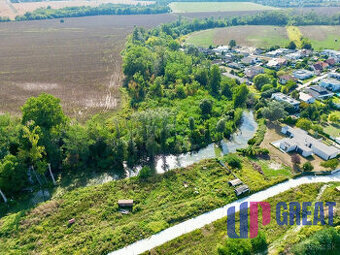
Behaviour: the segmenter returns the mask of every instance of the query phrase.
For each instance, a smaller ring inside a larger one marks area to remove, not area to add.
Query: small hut
[[[133,206],[134,201],[132,200],[118,200],[118,206],[121,208],[132,208]]]
[[[249,191],[249,187],[246,185],[242,185],[237,188],[235,188],[235,192],[237,196],[239,196]]]
[[[228,182],[230,186],[235,187],[239,185],[243,184],[241,180],[239,179],[235,179],[233,180],[232,180]]]

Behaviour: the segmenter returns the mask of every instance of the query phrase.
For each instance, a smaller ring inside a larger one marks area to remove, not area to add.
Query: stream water
[[[215,148],[216,144],[212,143],[206,147],[199,150],[195,152],[191,152],[185,153],[178,155],[172,155],[164,156],[157,158],[155,164],[155,168],[157,173],[163,173],[166,171],[177,168],[186,167],[202,160],[205,159],[215,158],[216,156]],[[221,140],[221,147],[223,155],[234,152],[238,149],[247,147],[247,143],[254,135],[257,129],[257,124],[254,118],[253,112],[249,111],[244,111],[242,118],[242,122],[237,132],[233,134],[230,140]]]

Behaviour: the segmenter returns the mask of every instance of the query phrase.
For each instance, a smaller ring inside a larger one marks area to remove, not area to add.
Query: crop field
[[[187,37],[186,42],[187,44],[191,44],[203,47],[207,47],[211,45],[218,45],[227,44],[232,39],[236,40],[237,44],[244,46],[258,47],[262,47],[266,48],[275,45],[286,46],[291,39],[298,42],[301,35],[311,39],[313,47],[317,50],[326,48],[340,50],[340,26],[307,26],[293,27],[291,26],[287,27],[265,26],[239,26],[237,27],[219,28],[201,31],[193,33]]]
[[[207,47],[210,45],[222,45],[228,44],[229,41],[233,39],[240,45],[258,47],[268,47],[272,45],[278,45],[283,46],[288,43],[288,38],[285,27],[265,26],[235,26],[237,27],[220,28],[196,32],[188,36],[186,43],[195,45],[203,47]]]
[[[255,11],[272,10],[276,8],[271,7],[253,3],[249,2],[173,2],[169,5],[174,13],[203,12],[226,12],[247,11]]]
[[[79,119],[85,118],[91,114],[106,111],[114,110],[119,104],[119,88],[122,78],[120,53],[124,46],[127,35],[131,33],[135,24],[146,28],[155,26],[163,22],[170,22],[176,18],[170,14],[163,15],[117,16],[101,16],[65,19],[65,23],[61,23],[57,20],[34,21],[26,22],[0,23],[0,112],[10,112],[14,114],[20,112],[20,107],[28,97],[37,95],[43,92],[50,93],[61,98],[63,107],[66,113]]]
[[[27,12],[31,12],[39,8],[46,8],[49,6],[54,9],[58,9],[67,7],[80,6],[90,6],[94,7],[99,5],[108,3],[117,4],[121,4],[138,5],[136,4],[144,5],[148,5],[154,3],[154,1],[148,1],[126,0],[102,0],[98,1],[94,0],[77,0],[55,1],[28,2],[12,3],[11,4],[10,0],[0,0],[0,16],[6,16],[13,19],[18,15],[22,15]]]

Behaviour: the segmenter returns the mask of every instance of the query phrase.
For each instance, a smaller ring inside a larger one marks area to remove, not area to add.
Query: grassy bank
[[[178,169],[162,175],[157,175],[145,181],[134,178],[112,182],[103,185],[77,189],[43,204],[29,211],[23,211],[3,217],[0,221],[0,250],[5,254],[31,254],[35,253],[68,254],[104,254],[156,233],[170,226],[195,216],[224,205],[236,199],[233,189],[229,187],[228,181],[234,178],[214,160],[208,160],[184,169]],[[285,176],[278,176],[274,177],[262,175],[254,170],[247,159],[243,159],[243,167],[236,174],[249,186],[253,193],[285,179]],[[133,199],[135,203],[132,213],[123,216],[118,210],[117,199]],[[75,224],[68,226],[68,221],[71,217],[75,219]]]
[[[304,228],[298,229],[294,226],[277,226],[275,219],[275,206],[278,200],[284,202],[299,201],[297,202],[313,201],[317,198],[321,188],[325,184],[310,184],[297,187],[266,200],[272,205],[273,210],[271,210],[271,223],[264,227],[259,224],[260,230],[265,233],[269,246],[269,254],[277,254],[280,252],[289,250],[295,244],[311,236],[317,231],[327,226],[309,226]],[[207,225],[203,228],[182,236],[159,247],[144,254],[212,254],[216,254],[218,244],[224,244],[226,237],[227,222],[226,217],[211,224]],[[339,202],[339,198],[338,194],[335,190],[335,188],[339,183],[331,184],[327,187],[318,201],[335,201]],[[339,224],[339,213],[334,223]],[[240,226],[237,222],[235,226]]]

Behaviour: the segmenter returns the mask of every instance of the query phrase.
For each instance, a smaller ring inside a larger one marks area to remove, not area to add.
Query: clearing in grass
[[[175,13],[201,12],[232,12],[241,11],[274,10],[278,8],[262,5],[249,2],[173,2],[169,5],[172,10]]]

